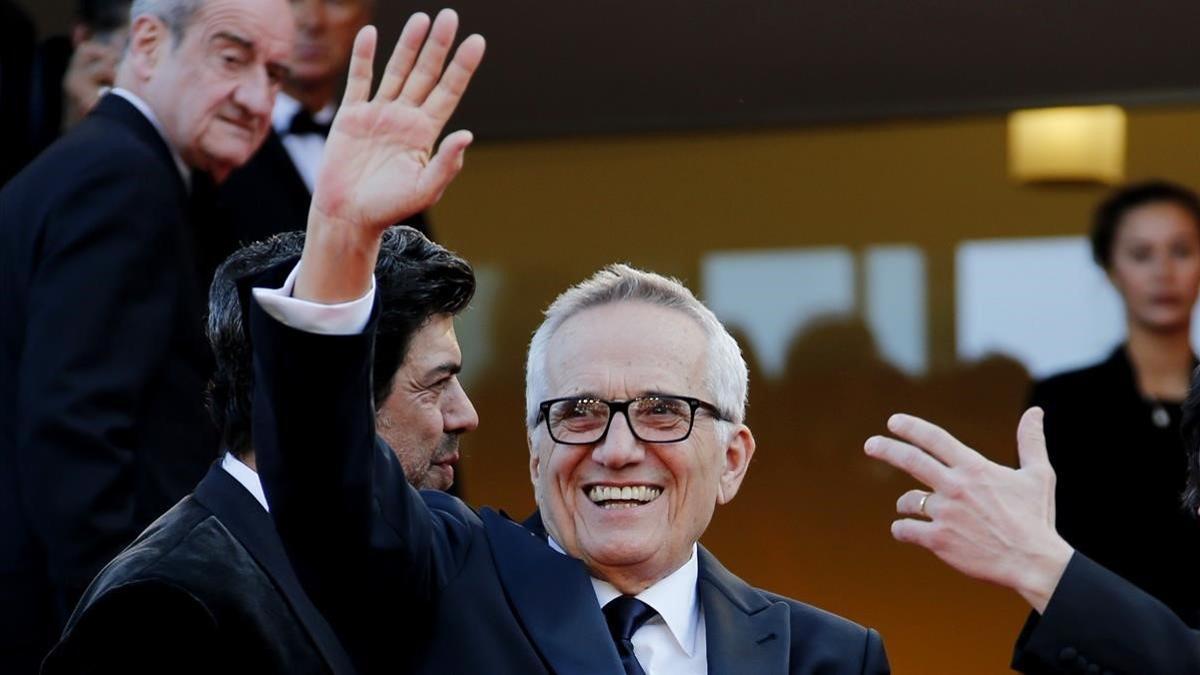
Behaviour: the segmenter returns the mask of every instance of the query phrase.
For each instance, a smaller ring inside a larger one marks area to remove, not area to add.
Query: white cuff
[[[268,315],[291,328],[310,333],[326,335],[351,335],[361,333],[369,321],[375,294],[375,281],[372,277],[370,290],[363,296],[353,301],[335,304],[322,304],[291,297],[300,267],[298,262],[280,289],[252,288],[252,295]]]

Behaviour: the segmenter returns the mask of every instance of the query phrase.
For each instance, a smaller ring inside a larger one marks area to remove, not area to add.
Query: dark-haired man
[[[254,244],[235,252],[218,270],[210,294],[208,333],[217,361],[210,402],[227,452],[190,495],[161,517],[99,574],[69,621],[61,641],[46,661],[43,673],[120,672],[222,672],[352,673],[352,663],[338,640],[300,586],[272,524],[257,473],[251,434],[253,366],[237,280],[259,279],[281,265],[293,265],[303,249],[304,235],[296,231]],[[469,264],[409,228],[395,227],[384,235],[375,272],[382,307],[373,365],[373,392],[381,433],[417,488],[446,489],[452,481],[459,435],[477,426],[477,415],[455,377],[462,359],[453,337],[452,318],[471,301],[475,280]]]

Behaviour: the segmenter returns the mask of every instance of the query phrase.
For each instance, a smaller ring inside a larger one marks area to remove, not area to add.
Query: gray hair
[[[147,15],[156,17],[163,21],[169,29],[177,46],[181,43],[185,31],[194,16],[204,4],[205,0],[133,0],[129,15],[131,24],[140,16]]]
[[[557,329],[568,319],[586,309],[623,301],[641,301],[683,312],[698,323],[709,340],[708,366],[704,384],[722,417],[738,425],[744,420],[748,388],[748,371],[739,345],[712,312],[679,280],[634,268],[624,264],[611,264],[558,296],[545,312],[545,318],[532,337],[529,348],[526,373],[527,428],[533,430],[539,420],[538,404],[548,397],[546,377],[546,355],[548,342]]]

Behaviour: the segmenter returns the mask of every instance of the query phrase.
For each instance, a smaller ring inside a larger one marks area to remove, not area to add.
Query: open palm
[[[453,10],[443,10],[431,24],[428,15],[416,14],[406,23],[374,97],[370,97],[376,36],[373,26],[362,29],[355,41],[345,95],[326,144],[323,164],[316,182],[312,208],[322,218],[375,233],[434,204],[462,166],[463,154],[473,137],[465,130],[448,135],[435,154],[434,144],[457,105],[484,53],[484,38],[474,34],[462,42],[444,73],[443,66],[454,40],[458,19]]]

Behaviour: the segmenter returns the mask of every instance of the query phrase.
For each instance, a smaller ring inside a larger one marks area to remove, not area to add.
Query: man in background
[[[207,281],[198,278],[194,240],[204,231],[194,209],[207,184],[220,181],[255,152],[268,131],[272,106],[292,51],[293,27],[277,19],[289,10],[283,0],[135,0],[127,49],[116,71],[115,87],[77,127],[39,156],[0,193],[0,425],[0,673],[33,673],[93,575],[143,528],[193,488],[213,458],[218,441],[202,400],[212,361],[201,327]]]
[[[240,245],[265,238],[281,231],[304,230],[317,174],[322,162],[325,146],[357,32],[371,21],[375,0],[292,0],[290,4],[297,37],[289,72],[272,112],[272,128],[259,152],[242,168],[235,172],[219,191],[221,215],[219,219],[226,242],[217,253],[217,260]],[[418,214],[405,222],[429,235],[424,215]]]
[[[114,84],[117,65],[124,51],[128,37],[130,0],[79,0],[70,36],[53,36],[39,45],[33,64],[30,101],[30,140],[38,153],[80,121],[96,104],[106,89]]]

